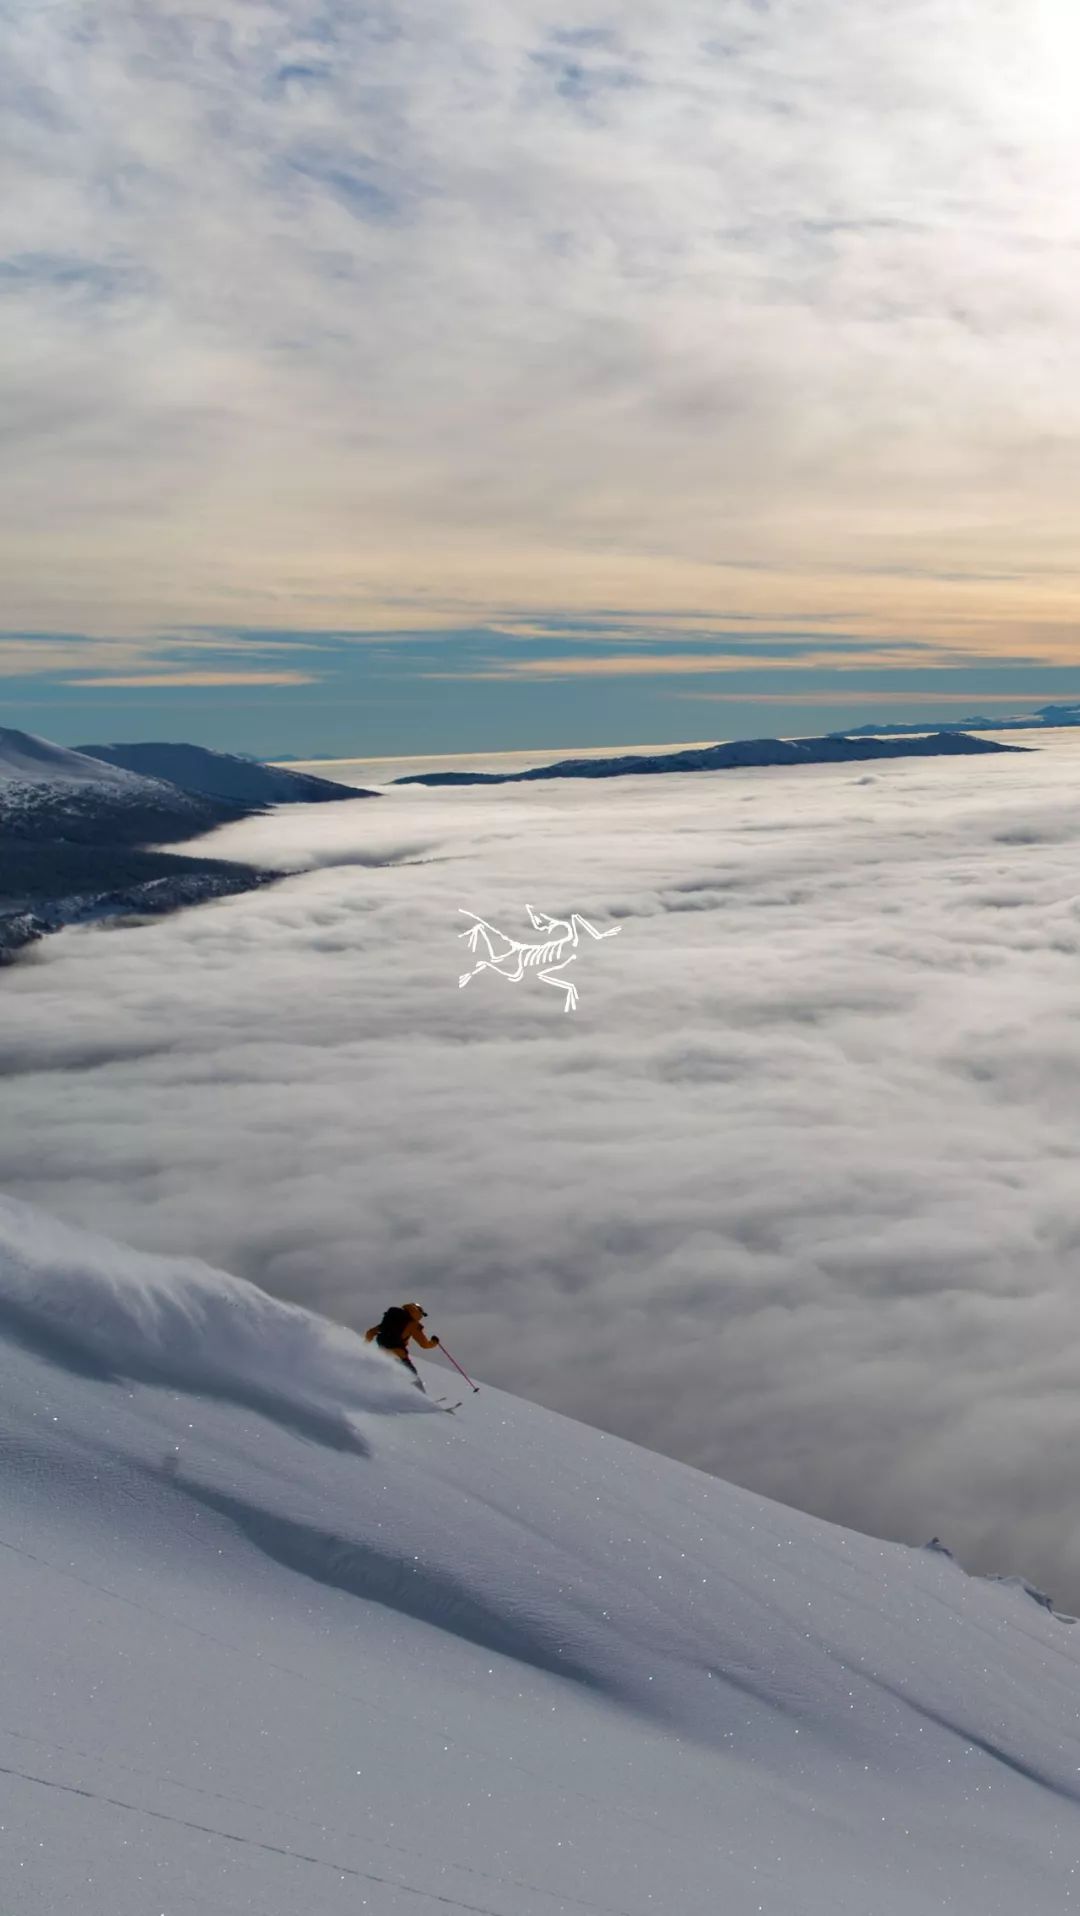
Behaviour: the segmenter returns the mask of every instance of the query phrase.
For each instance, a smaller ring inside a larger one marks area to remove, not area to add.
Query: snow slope
[[[0,727],[0,781],[7,782],[15,780],[31,783],[60,780],[70,783],[118,786],[129,789],[140,782],[133,774],[119,767],[102,763],[79,752],[55,744],[38,736],[9,728]]]
[[[353,1336],[192,1261],[153,1258],[69,1231],[23,1206],[0,1202],[0,1414],[3,1430],[0,1908],[14,1916],[211,1916],[474,1911],[487,1915],[910,1916],[1060,1912],[1075,1906],[1080,1756],[1080,1634],[1015,1587],[969,1578],[945,1555],[848,1534],[486,1388],[449,1418],[421,1399],[394,1365]]]

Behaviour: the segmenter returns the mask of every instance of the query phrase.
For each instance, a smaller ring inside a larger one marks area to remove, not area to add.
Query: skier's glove
[[[440,1342],[438,1335],[433,1335],[431,1340],[434,1345],[438,1346]]]

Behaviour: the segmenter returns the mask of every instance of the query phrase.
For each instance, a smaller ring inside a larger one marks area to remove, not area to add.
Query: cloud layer
[[[815,1512],[916,1542],[939,1533],[976,1569],[1025,1570],[1074,1608],[1080,1598],[1073,1461],[1080,1422],[1080,1190],[1076,1177],[1076,1094],[1080,1079],[1077,740],[1063,734],[1029,755],[980,764],[920,763],[437,793],[401,788],[371,807],[316,807],[217,834],[215,850],[312,869],[277,888],[146,927],[63,933],[6,977],[0,1178],[15,1195],[144,1247],[201,1256],[361,1328],[398,1295],[418,1296],[474,1373]],[[526,904],[622,925],[620,938],[584,947],[575,967],[581,1009],[566,1017],[558,993],[485,975],[458,990],[460,905],[518,932]]]
[[[598,3],[572,27],[557,0],[414,0],[301,7],[292,0],[215,0],[195,11],[120,0],[107,11],[65,0],[8,17],[0,66],[7,192],[0,213],[0,268],[12,478],[0,515],[8,620],[33,630],[139,634],[173,623],[407,625],[552,606],[836,621],[872,634],[918,631],[1016,651],[1019,633],[1056,658],[1074,633],[1078,132],[1068,76],[1078,47],[1072,0],[958,9],[946,0],[803,0]]]

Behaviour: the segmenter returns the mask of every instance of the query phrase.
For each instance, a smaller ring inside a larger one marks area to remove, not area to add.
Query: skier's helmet
[[[402,1307],[410,1317],[418,1321],[427,1315],[426,1311],[415,1302],[409,1302]]]

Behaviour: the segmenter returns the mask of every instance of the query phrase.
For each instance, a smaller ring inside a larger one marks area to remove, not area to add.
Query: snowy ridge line
[[[1039,1589],[1023,1576],[1014,1574],[996,1574],[989,1577],[989,1581],[1017,1589],[1042,1608],[1046,1610],[1059,1622],[1069,1625],[1075,1624],[1080,1619],[1057,1609],[1052,1598],[1047,1594]]]
[[[426,1408],[385,1359],[356,1335],[304,1309],[277,1301],[254,1285],[192,1259],[148,1256],[65,1226],[12,1199],[0,1198],[0,1329],[63,1368],[108,1383],[128,1379],[221,1398],[254,1410],[317,1442],[366,1455],[368,1446],[352,1420],[354,1414],[415,1414]]]
[[[991,1574],[985,1576],[984,1580],[1020,1592],[1049,1613],[1056,1621],[1069,1625],[1077,1623],[1080,1619],[1057,1609],[1051,1597],[1022,1576],[1015,1574]],[[962,1574],[969,1575],[953,1554],[935,1535],[923,1548],[927,1551],[944,1557],[954,1564]]]
[[[306,1309],[279,1301],[253,1284],[191,1258],[152,1256],[66,1225],[16,1200],[0,1196],[0,1331],[74,1373],[111,1384],[129,1380],[231,1402],[325,1447],[368,1457],[371,1447],[354,1417],[434,1416],[436,1410],[397,1375],[397,1368],[353,1333]],[[344,1589],[363,1581],[355,1540],[329,1537],[298,1524],[296,1536],[278,1538],[281,1549],[300,1559],[293,1566],[325,1583],[336,1540]],[[1055,1609],[1049,1597],[1020,1575],[975,1577],[1023,1596],[1066,1626],[1077,1620]],[[538,1644],[536,1664],[594,1682],[587,1660],[577,1671],[572,1656],[545,1664]],[[230,1514],[259,1530],[263,1549],[271,1532],[260,1525],[275,1514],[254,1509]],[[949,1561],[964,1577],[971,1575],[936,1537],[922,1548]],[[374,1581],[383,1592],[389,1588],[390,1566],[371,1564]],[[726,1670],[725,1682],[740,1688],[737,1671]],[[496,1647],[480,1633],[471,1640]]]
[[[328,1448],[368,1457],[371,1448],[354,1416],[434,1416],[434,1403],[419,1396],[397,1374],[397,1368],[354,1333],[308,1310],[273,1298],[257,1286],[195,1259],[144,1254],[103,1237],[73,1229],[21,1202],[0,1195],[0,1331],[71,1372],[106,1383],[133,1381],[232,1402]],[[281,1549],[301,1559],[294,1566],[324,1582],[335,1542],[345,1554],[358,1548],[353,1540],[328,1536],[299,1524],[296,1536],[279,1538]],[[1067,1627],[1078,1619],[1055,1608],[1051,1598],[1020,1574],[972,1575],[935,1536],[922,1549],[952,1563],[961,1575],[1021,1595]],[[229,1514],[259,1532],[264,1549],[275,1513],[254,1508]],[[349,1570],[343,1557],[338,1565],[350,1589],[363,1574],[357,1557]],[[573,1675],[572,1657],[544,1664],[538,1645],[537,1665]],[[377,1586],[389,1589],[390,1564],[371,1565]],[[725,1680],[739,1688],[738,1673],[728,1669]],[[593,1682],[586,1664],[575,1674]],[[479,1634],[472,1639],[494,1649],[489,1639]],[[192,1481],[184,1487],[198,1497],[200,1488]]]
[[[21,1910],[29,1881],[43,1910],[146,1916],[147,1882],[191,1893],[207,1911],[247,1908],[271,1916],[440,1908],[487,1916],[717,1916],[1017,1916],[1056,1916],[1075,1901],[1079,1640],[1021,1590],[965,1574],[944,1555],[848,1532],[488,1388],[451,1432],[394,1367],[347,1334],[193,1261],[145,1255],[69,1231],[22,1205],[0,1210],[0,1430],[6,1447],[0,1537],[8,1653],[0,1775],[16,1806],[0,1860],[0,1907]],[[367,1456],[314,1442],[301,1420],[248,1415],[255,1389],[343,1419],[369,1408],[430,1413],[363,1417]],[[218,1366],[217,1402],[202,1379]]]
[[[0,782],[10,790],[13,786],[39,787],[43,784],[92,785],[136,794],[147,782],[138,775],[118,765],[107,764],[77,750],[58,745],[38,735],[0,726]]]

